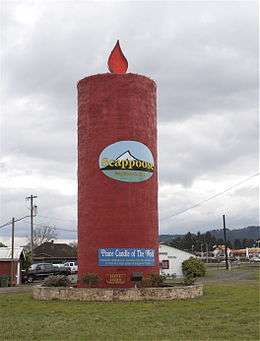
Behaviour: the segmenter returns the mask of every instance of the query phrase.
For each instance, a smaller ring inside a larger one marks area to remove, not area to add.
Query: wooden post
[[[226,268],[228,271],[229,267],[228,261],[227,246],[226,230],[225,216],[224,214],[223,217],[223,227],[224,235],[225,251],[225,258]]]
[[[11,240],[12,238],[11,243],[11,286],[15,285],[14,284],[14,233],[15,223],[15,219],[13,216],[12,221],[12,235]]]

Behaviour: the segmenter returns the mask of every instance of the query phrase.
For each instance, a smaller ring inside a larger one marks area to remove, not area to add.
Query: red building
[[[96,273],[101,280],[98,286],[103,287],[130,287],[134,286],[133,278],[140,276],[146,276],[152,272],[159,273],[158,258],[158,219],[157,196],[157,131],[156,108],[156,86],[155,82],[144,76],[133,74],[111,74],[107,73],[87,77],[81,80],[78,85],[78,236],[79,240],[78,247],[79,281],[87,273]],[[78,286],[84,286],[81,281]]]
[[[6,275],[10,277],[11,279],[12,275],[12,266],[13,268],[13,284],[16,285],[21,283],[21,264],[22,260],[24,257],[24,253],[22,248],[15,248],[14,251],[14,258],[12,261],[12,255],[11,248],[7,247],[0,247],[0,276]]]

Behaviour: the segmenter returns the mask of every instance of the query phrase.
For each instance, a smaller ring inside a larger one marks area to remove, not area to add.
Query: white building
[[[179,277],[183,277],[182,268],[182,262],[190,258],[191,257],[195,257],[193,254],[180,250],[174,247],[168,246],[160,243],[159,250],[160,274],[163,275],[174,276]]]

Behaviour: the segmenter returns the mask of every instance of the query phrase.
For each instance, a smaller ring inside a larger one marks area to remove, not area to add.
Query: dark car
[[[31,265],[27,271],[24,276],[24,281],[31,283],[35,280],[40,280],[45,278],[51,275],[70,275],[71,273],[70,269],[69,268],[61,267],[55,267],[53,264],[49,263],[37,263],[39,264],[35,264]]]

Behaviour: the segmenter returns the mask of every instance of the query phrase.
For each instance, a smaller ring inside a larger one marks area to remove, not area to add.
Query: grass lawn
[[[256,277],[256,270],[250,270],[250,279],[238,281],[212,282],[205,283],[205,293],[203,297],[190,300],[155,302],[107,303],[68,302],[52,301],[36,301],[31,298],[31,294],[0,294],[0,340],[49,340],[68,340],[72,341],[81,340],[183,340],[259,340],[259,331],[258,322],[259,318],[258,307],[259,302],[258,281]],[[210,272],[210,279],[214,277]]]

